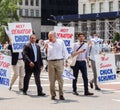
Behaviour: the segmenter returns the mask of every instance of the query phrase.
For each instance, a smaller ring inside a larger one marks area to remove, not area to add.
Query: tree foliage
[[[19,16],[17,15],[17,11],[19,8],[19,6],[17,4],[21,1],[19,0],[0,0],[0,42],[5,42],[3,41],[7,39],[5,38],[6,36],[4,29],[4,26],[7,26],[8,22],[19,21]]]
[[[120,33],[116,32],[113,39],[114,43],[116,41],[120,41]]]

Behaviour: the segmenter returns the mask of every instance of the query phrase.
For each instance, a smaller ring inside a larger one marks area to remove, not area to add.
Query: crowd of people
[[[9,49],[11,52],[12,60],[11,65],[12,63],[12,67],[13,75],[10,84],[9,90],[11,90],[14,83],[18,77],[19,75],[19,84],[18,86],[19,90],[23,92],[23,95],[27,95],[27,92],[29,88],[29,82],[32,74],[34,75],[36,87],[37,87],[37,95],[40,96],[44,96],[46,95],[43,91],[42,85],[40,79],[40,74],[44,66],[44,64],[43,60],[45,60],[47,64],[45,68],[49,75],[50,89],[51,100],[56,100],[56,95],[55,84],[56,80],[58,82],[59,90],[59,99],[61,100],[65,100],[64,94],[63,91],[63,79],[62,74],[64,70],[65,60],[67,64],[67,60],[69,56],[68,54],[63,40],[57,38],[55,32],[51,30],[48,34],[48,40],[44,41],[45,40],[37,40],[35,35],[33,33],[30,37],[30,42],[24,46],[23,51],[24,52],[20,52],[14,53],[12,47],[11,43],[10,41],[9,44],[7,42],[3,49]],[[92,89],[95,85],[95,90],[101,90],[97,82],[97,75],[94,56],[99,54],[103,54],[103,56],[106,52],[110,52],[119,53],[120,51],[120,42],[115,41],[115,43],[114,44],[111,40],[108,42],[99,38],[95,33],[93,37],[93,38],[87,42],[84,42],[85,38],[86,38],[84,34],[82,33],[78,33],[77,37],[78,41],[74,43],[71,53],[72,57],[77,55],[76,64],[70,68],[73,70],[73,75],[75,78],[72,83],[72,90],[74,95],[79,95],[77,87],[77,83],[79,72],[80,69],[82,75],[84,86],[84,95],[94,95],[94,93],[91,93],[88,88],[89,84]],[[89,81],[88,82],[87,68],[91,66],[93,73],[93,79]],[[0,49],[2,49],[3,47],[4,46],[0,45]]]

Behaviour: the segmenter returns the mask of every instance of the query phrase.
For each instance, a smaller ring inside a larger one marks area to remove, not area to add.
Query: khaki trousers
[[[22,89],[23,87],[23,80],[25,73],[24,64],[23,60],[18,60],[17,64],[16,65],[12,65],[13,73],[13,74],[10,85],[12,88],[12,86],[18,77],[19,75],[19,89]]]
[[[59,96],[62,95],[63,95],[63,80],[62,75],[64,68],[64,60],[60,60],[56,61],[49,60],[48,63],[48,70],[49,76],[50,86],[50,90],[51,96],[56,96],[55,87],[55,81],[57,80],[58,81],[59,89]]]

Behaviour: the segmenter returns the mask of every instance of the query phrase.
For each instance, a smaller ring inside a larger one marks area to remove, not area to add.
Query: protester
[[[72,50],[72,54],[71,52],[72,56],[78,55],[78,57],[77,57],[75,66],[72,67],[73,71],[73,77],[74,75],[75,79],[73,79],[73,85],[72,83],[73,90],[73,94],[75,95],[79,95],[79,93],[77,91],[77,82],[79,71],[80,70],[82,74],[82,76],[84,83],[84,95],[93,95],[93,93],[90,93],[88,89],[88,83],[87,70],[86,61],[87,57],[87,53],[88,45],[85,43],[84,42],[85,37],[83,33],[79,33],[78,36],[78,41],[76,44],[75,42]]]
[[[88,60],[90,59],[91,63],[91,66],[89,63],[89,67],[93,66],[92,67],[92,69],[94,77],[93,78],[90,82],[90,87],[93,88],[93,82],[95,86],[95,90],[101,90],[99,86],[98,88],[97,79],[97,72],[95,62],[95,55],[98,55],[102,53],[102,51],[100,47],[99,42],[102,42],[99,40],[93,40],[95,41],[90,41],[91,43],[89,46],[89,53],[88,51],[89,55],[89,59]],[[95,37],[94,35],[94,39],[98,39],[98,38],[97,34]]]
[[[63,80],[62,75],[64,68],[64,59],[66,59],[68,57],[67,50],[65,47],[65,45],[63,41],[59,39],[56,38],[55,32],[51,31],[50,31],[48,35],[48,37],[49,41],[46,44],[46,48],[48,64],[48,71],[49,75],[50,87],[51,98],[52,100],[56,100],[55,83],[56,79],[58,81],[59,89],[59,99],[61,100],[65,100],[64,96],[63,95]]]
[[[11,62],[12,66],[13,74],[11,81],[9,90],[11,90],[14,83],[18,77],[19,75],[19,90],[22,91],[23,89],[23,81],[25,72],[24,67],[23,55],[22,52],[18,52],[20,53],[16,52],[14,53],[12,48],[12,44],[10,42],[7,48],[11,51],[12,60],[12,64]]]
[[[29,87],[29,81],[32,74],[33,73],[35,78],[35,82],[37,87],[37,92],[38,94],[36,95],[41,96],[45,96],[46,94],[42,92],[42,89],[40,79],[40,73],[43,66],[43,62],[42,61],[40,47],[35,43],[36,41],[36,37],[35,35],[31,35],[30,38],[30,43],[29,43],[24,46],[23,53],[25,65],[25,75],[24,79],[23,94],[26,95],[27,95],[28,85]]]

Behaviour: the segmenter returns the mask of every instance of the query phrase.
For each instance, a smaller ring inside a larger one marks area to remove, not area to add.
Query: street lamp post
[[[55,16],[53,15],[51,15],[49,16],[53,18],[51,19],[47,18],[49,19],[46,20],[54,22],[56,26],[58,22],[57,21]]]
[[[56,25],[57,25],[57,21],[52,19],[47,18],[49,19],[46,20],[54,22],[55,24]]]

